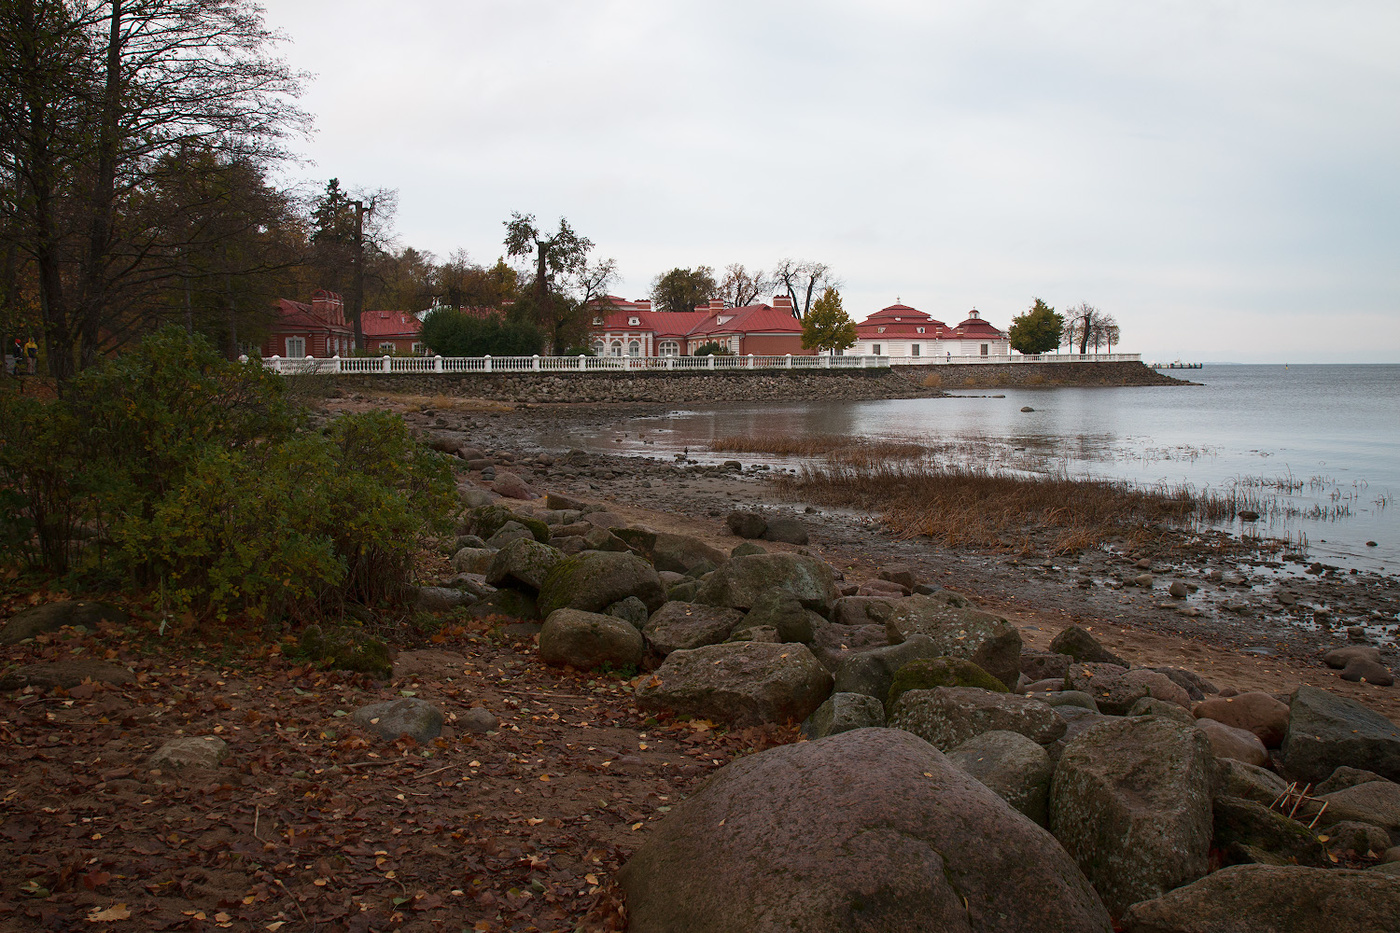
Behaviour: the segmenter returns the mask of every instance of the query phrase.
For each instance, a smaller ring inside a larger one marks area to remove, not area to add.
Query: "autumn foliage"
[[[408,576],[420,532],[448,517],[453,506],[450,470],[440,456],[418,445],[400,418],[379,412],[342,416],[322,431],[309,429],[304,413],[287,399],[281,379],[255,363],[227,363],[204,341],[169,327],[143,341],[138,349],[78,375],[60,400],[44,401],[14,396],[0,397],[0,417],[9,426],[0,447],[0,560],[108,587],[157,590],[172,610],[205,615],[245,614],[254,619],[310,619],[350,601],[372,603],[394,598]]]

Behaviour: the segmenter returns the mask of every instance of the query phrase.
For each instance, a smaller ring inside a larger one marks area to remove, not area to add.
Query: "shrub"
[[[736,355],[734,351],[724,347],[717,343],[712,341],[701,345],[693,352],[692,356],[732,356]]]
[[[322,433],[304,430],[302,414],[284,400],[280,378],[258,366],[226,363],[203,341],[171,328],[148,339],[134,352],[79,376],[64,399],[48,404],[6,401],[6,424],[21,425],[24,444],[0,438],[0,498],[15,506],[0,519],[0,546],[51,572],[64,572],[77,556],[78,570],[111,573],[126,586],[160,585],[172,608],[222,616],[241,612],[256,618],[310,618],[341,607],[345,601],[372,602],[395,599],[406,582],[420,537],[427,529],[445,530],[454,502],[449,462],[415,442],[401,418],[380,412],[341,416]],[[78,552],[85,524],[97,545]]]
[[[543,344],[542,336],[535,326],[525,321],[494,316],[479,318],[448,309],[440,309],[428,316],[423,325],[422,338],[425,344],[439,355],[450,357],[509,356],[527,356],[539,353]]]

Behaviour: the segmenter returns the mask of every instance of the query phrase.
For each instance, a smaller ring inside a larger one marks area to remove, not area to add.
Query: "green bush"
[[[692,356],[732,356],[736,355],[734,351],[720,345],[719,343],[711,341],[705,343],[700,346],[693,352]]]
[[[422,340],[433,352],[446,357],[515,356],[529,356],[539,353],[543,344],[542,334],[534,325],[520,319],[505,319],[495,316],[479,318],[448,309],[439,309],[427,317],[422,327]]]
[[[401,418],[380,412],[341,416],[320,433],[305,430],[302,415],[284,399],[280,378],[257,366],[226,363],[204,342],[171,328],[144,341],[136,351],[80,376],[61,401],[44,404],[7,400],[3,412],[7,424],[22,425],[24,442],[0,439],[0,500],[17,506],[0,517],[0,549],[55,574],[70,568],[113,576],[129,587],[160,585],[170,608],[224,616],[241,612],[257,619],[313,619],[348,602],[374,603],[398,598],[409,574],[423,532],[447,530],[455,503],[449,462],[416,442]]]

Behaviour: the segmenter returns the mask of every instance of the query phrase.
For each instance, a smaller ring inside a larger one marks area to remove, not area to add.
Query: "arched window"
[[[595,338],[591,343],[591,347],[595,354],[596,355],[603,355],[606,349],[606,345],[603,339],[599,338]]]
[[[658,346],[658,355],[664,357],[675,357],[679,355],[679,345],[677,341],[673,340],[662,340]]]
[[[619,357],[622,355],[623,346],[622,345],[622,341],[618,339],[614,339],[611,344],[610,351],[611,355]]]
[[[639,357],[641,354],[641,345],[639,341],[635,340],[631,340],[628,345],[628,355],[631,357]]]

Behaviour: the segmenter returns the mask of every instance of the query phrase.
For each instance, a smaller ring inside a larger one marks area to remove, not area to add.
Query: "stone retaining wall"
[[[441,395],[521,403],[574,403],[651,402],[667,404],[768,401],[851,400],[921,397],[940,394],[888,369],[840,370],[677,373],[673,372],[522,374],[486,374],[326,375],[287,377],[294,380],[306,379],[347,392]]]
[[[1039,363],[993,364],[954,364],[931,366],[901,366],[893,368],[900,375],[919,385],[946,390],[974,388],[1057,386],[1126,386],[1193,385],[1189,381],[1170,377],[1139,362],[1043,362]]]

